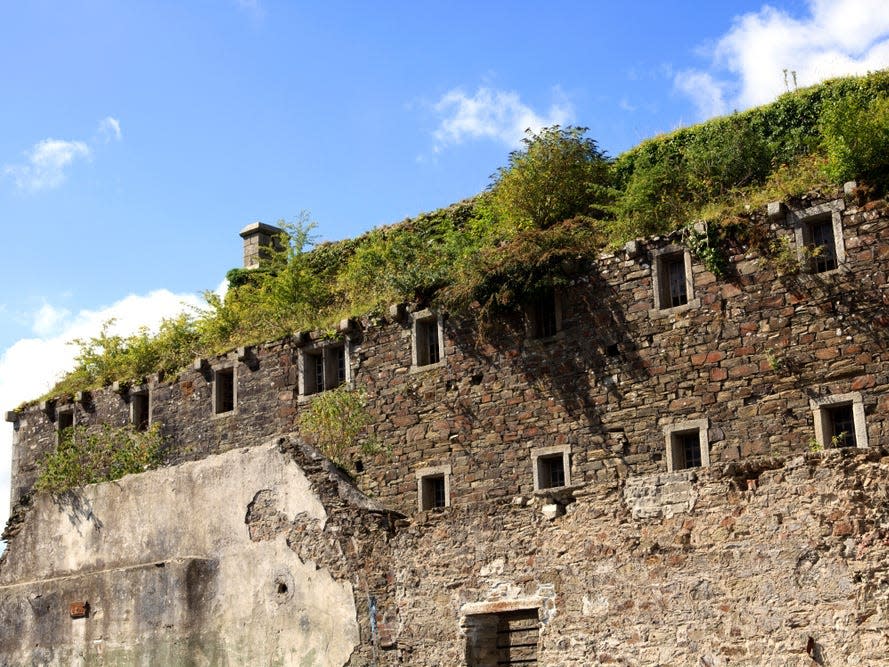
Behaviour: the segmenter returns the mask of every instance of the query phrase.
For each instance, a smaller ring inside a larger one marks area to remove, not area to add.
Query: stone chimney
[[[260,222],[254,222],[246,226],[240,231],[240,235],[243,239],[243,261],[244,267],[249,269],[258,268],[263,260],[268,257],[268,248],[273,247],[280,250],[281,246],[280,235],[284,233],[280,228]]]

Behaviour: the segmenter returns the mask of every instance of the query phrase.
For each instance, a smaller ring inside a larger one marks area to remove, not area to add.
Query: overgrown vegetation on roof
[[[527,136],[522,149],[511,154],[486,191],[469,200],[341,242],[314,244],[314,224],[305,216],[284,225],[287,243],[258,270],[232,269],[225,298],[207,292],[205,310],[164,322],[157,335],[144,331],[124,338],[103,333],[80,344],[77,367],[48,394],[57,395],[101,386],[114,380],[137,381],[156,371],[174,372],[196,356],[211,356],[241,345],[276,339],[300,330],[327,328],[346,315],[378,314],[393,301],[434,304],[459,314],[482,318],[517,307],[545,288],[568,281],[588,268],[599,251],[637,237],[671,232],[697,220],[736,225],[739,213],[856,178],[883,193],[889,184],[889,70],[862,77],[838,79],[784,95],[771,104],[650,139],[610,160],[581,127],[552,127]],[[713,252],[712,238],[695,240],[705,252]],[[703,258],[717,268],[718,257]]]

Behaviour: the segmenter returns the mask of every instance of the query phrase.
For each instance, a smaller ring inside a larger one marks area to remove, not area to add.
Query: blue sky
[[[323,3],[219,0],[194,2],[50,2],[0,3],[0,218],[4,251],[0,269],[0,406],[4,411],[45,390],[70,360],[73,349],[63,341],[95,332],[103,320],[115,316],[123,332],[173,313],[183,302],[198,305],[201,290],[217,288],[227,270],[240,263],[239,229],[256,219],[271,223],[310,210],[320,238],[338,239],[479,193],[527,128],[557,123],[584,125],[612,156],[655,134],[770,100],[796,82],[801,86],[837,75],[889,67],[889,11],[882,0],[678,3],[519,2],[375,2]],[[11,425],[0,427],[0,521],[6,499]]]

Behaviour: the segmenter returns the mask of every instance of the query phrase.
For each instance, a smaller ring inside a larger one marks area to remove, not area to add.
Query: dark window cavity
[[[565,471],[563,454],[559,453],[554,455],[538,457],[538,475],[540,488],[552,488],[565,486]]]
[[[831,446],[836,447],[856,447],[855,427],[853,413],[853,409],[851,404],[846,404],[826,408],[826,414],[828,422],[828,433],[831,439]]]
[[[422,478],[421,482],[422,494],[422,509],[426,510],[445,507],[447,504],[445,479],[443,474],[441,475],[433,475]]]
[[[214,372],[214,410],[215,414],[221,414],[233,411],[235,407],[235,368],[227,368],[225,369],[219,369]]]
[[[670,308],[687,304],[688,300],[684,253],[676,253],[664,256],[659,261],[660,266],[661,308]]]
[[[148,393],[143,391],[131,395],[131,422],[136,430],[141,431],[146,431],[149,426],[149,397]]]
[[[829,215],[806,223],[805,231],[806,237],[806,244],[809,250],[810,260],[810,268],[813,273],[820,273],[836,269],[838,264],[832,219]]]

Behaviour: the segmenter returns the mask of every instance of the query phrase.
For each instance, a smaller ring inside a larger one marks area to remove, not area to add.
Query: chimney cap
[[[276,235],[282,233],[285,231],[278,227],[257,221],[246,225],[239,233],[242,238],[246,238],[258,234],[263,233],[269,235]]]

